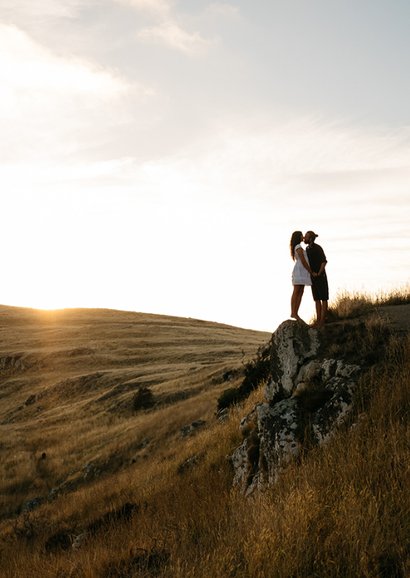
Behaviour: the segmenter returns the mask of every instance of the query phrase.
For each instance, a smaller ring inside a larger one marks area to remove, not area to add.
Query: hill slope
[[[13,512],[29,499],[45,497],[55,488],[72,489],[94,477],[123,468],[140,460],[151,459],[181,437],[181,428],[199,420],[207,422],[214,419],[217,396],[229,380],[240,380],[244,361],[255,355],[256,350],[269,339],[269,334],[199,320],[108,310],[66,310],[49,312],[7,307],[0,307],[0,362],[1,378],[0,401],[0,459],[3,469],[0,485],[2,516]]]
[[[330,443],[311,448],[288,464],[275,485],[249,499],[233,488],[232,451],[242,442],[238,421],[264,398],[264,387],[254,390],[240,408],[233,408],[223,423],[215,418],[216,399],[222,389],[241,384],[242,348],[253,358],[258,345],[266,345],[269,335],[201,322],[117,312],[76,311],[53,314],[8,310],[8,330],[2,323],[1,457],[7,460],[3,486],[3,518],[0,522],[0,575],[5,578],[148,578],[271,577],[403,578],[409,574],[408,431],[409,405],[409,335],[393,318],[373,309],[365,318],[344,319],[330,323],[320,335],[329,354],[347,356],[369,368],[361,377],[350,422],[336,432]],[[151,389],[153,405],[146,409],[132,409],[140,386]],[[139,321],[147,327],[132,333]]]

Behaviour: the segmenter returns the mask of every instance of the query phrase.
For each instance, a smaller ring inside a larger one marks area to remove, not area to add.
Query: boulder
[[[353,396],[360,370],[359,366],[350,364],[341,359],[319,357],[320,343],[318,331],[298,322],[286,321],[280,325],[272,337],[271,362],[271,378],[265,390],[266,402],[257,404],[249,414],[242,419],[240,429],[244,439],[241,445],[236,449],[231,457],[234,470],[234,484],[239,485],[245,493],[249,493],[258,488],[273,484],[284,467],[309,447],[325,443],[346,419],[352,408]]]
[[[276,401],[291,394],[295,386],[295,380],[302,366],[315,357],[319,348],[318,332],[304,323],[292,321],[285,321],[278,328],[272,337],[271,360],[271,379],[266,388],[266,397],[269,402]]]
[[[192,422],[191,424],[183,426],[180,430],[181,436],[184,437],[190,436],[194,434],[199,429],[205,426],[207,421],[199,419]]]

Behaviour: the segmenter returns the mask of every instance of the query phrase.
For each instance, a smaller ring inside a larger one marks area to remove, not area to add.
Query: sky
[[[290,237],[294,230],[314,230],[326,254],[331,301],[345,292],[381,293],[410,284],[410,34],[410,3],[406,0],[37,0],[0,0],[0,138],[1,263],[0,304],[45,308],[102,307],[203,319],[272,332],[290,313],[291,278]],[[300,312],[306,321],[315,313],[310,289],[306,289]]]

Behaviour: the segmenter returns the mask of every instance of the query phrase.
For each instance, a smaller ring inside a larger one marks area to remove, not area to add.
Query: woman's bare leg
[[[298,314],[299,309],[301,302],[304,290],[304,285],[295,285],[293,291],[291,299],[291,317],[294,319],[300,320],[301,319]]]

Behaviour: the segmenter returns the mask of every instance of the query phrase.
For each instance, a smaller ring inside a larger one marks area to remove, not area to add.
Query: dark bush
[[[271,366],[270,361],[272,345],[270,341],[268,344],[259,348],[255,358],[245,365],[245,376],[240,388],[248,395],[262,382],[266,380],[270,377],[270,372]]]
[[[138,390],[133,396],[132,405],[133,410],[136,411],[149,408],[153,406],[155,402],[154,394],[152,393],[151,389],[145,386],[141,386]]]
[[[108,512],[88,525],[86,529],[87,533],[94,535],[101,530],[107,530],[114,525],[121,522],[129,522],[135,514],[139,512],[140,508],[138,504],[127,502],[117,509]]]
[[[72,545],[72,541],[69,533],[63,531],[54,534],[46,541],[45,546],[45,551],[48,553],[54,553],[60,550],[69,550]]]
[[[223,391],[219,397],[217,401],[217,411],[219,412],[226,408],[227,408],[241,401],[241,396],[240,387],[235,388],[229,388]]]
[[[263,346],[258,349],[256,357],[245,365],[244,372],[245,376],[241,384],[235,388],[229,388],[223,391],[217,401],[217,413],[235,404],[239,403],[248,397],[252,391],[256,389],[259,385],[270,377],[270,365],[271,341],[267,345]]]

